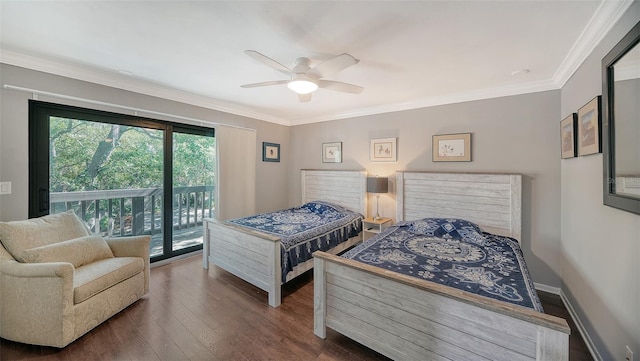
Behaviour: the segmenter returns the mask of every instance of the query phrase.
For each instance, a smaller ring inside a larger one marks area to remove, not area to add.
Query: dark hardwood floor
[[[388,360],[387,358],[331,330],[327,330],[327,339],[323,340],[313,335],[313,287],[312,272],[307,272],[283,287],[283,304],[275,309],[268,306],[266,293],[214,266],[209,271],[202,269],[201,256],[193,257],[151,269],[151,293],[63,349],[26,345],[0,339],[0,360],[215,360],[354,360]],[[571,361],[592,359],[573,322],[569,321],[572,331],[570,342]],[[558,296],[541,292],[540,296],[546,312],[569,319],[567,312]]]

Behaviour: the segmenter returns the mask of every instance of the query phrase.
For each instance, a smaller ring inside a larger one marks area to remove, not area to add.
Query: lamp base
[[[377,221],[382,219],[382,218],[379,213],[379,195],[376,195],[376,214],[373,218],[374,221]]]

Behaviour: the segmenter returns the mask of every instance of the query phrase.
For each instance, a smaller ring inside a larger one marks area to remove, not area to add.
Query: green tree
[[[63,118],[50,118],[50,190],[54,192],[160,187],[163,183],[163,131],[157,130]],[[215,138],[176,133],[174,137],[174,186],[212,185],[215,161]]]
[[[215,139],[211,137],[197,136],[181,133],[174,133],[174,146],[173,177],[174,186],[213,185],[214,183],[213,175],[215,171]]]

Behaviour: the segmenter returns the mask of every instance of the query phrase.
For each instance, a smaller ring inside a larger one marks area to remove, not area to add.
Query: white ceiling
[[[251,2],[229,1],[1,1],[0,5],[1,26],[0,60],[4,63],[26,67],[283,124],[291,125],[478,99],[553,89],[561,87],[633,0],[575,1],[341,1],[261,1]],[[298,103],[297,96],[283,85],[248,89],[240,88],[241,84],[286,79],[284,75],[254,60],[243,52],[248,49],[256,50],[291,68],[297,57],[309,57],[314,65],[346,52],[359,59],[359,63],[328,78],[364,86],[364,91],[357,95],[319,89],[309,103]]]

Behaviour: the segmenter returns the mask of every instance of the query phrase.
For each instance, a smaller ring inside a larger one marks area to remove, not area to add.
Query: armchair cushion
[[[142,272],[144,268],[144,262],[142,258],[136,257],[115,257],[96,261],[80,267],[75,270],[74,279],[74,304],[78,304],[103,291],[125,280]]]
[[[104,239],[98,235],[92,235],[25,250],[21,255],[25,263],[67,262],[73,264],[76,268],[89,263],[99,260],[114,257],[113,253]]]
[[[24,262],[23,253],[25,250],[78,238],[88,236],[89,232],[81,220],[71,210],[66,212],[20,221],[0,222],[0,240],[9,253],[18,261]]]

